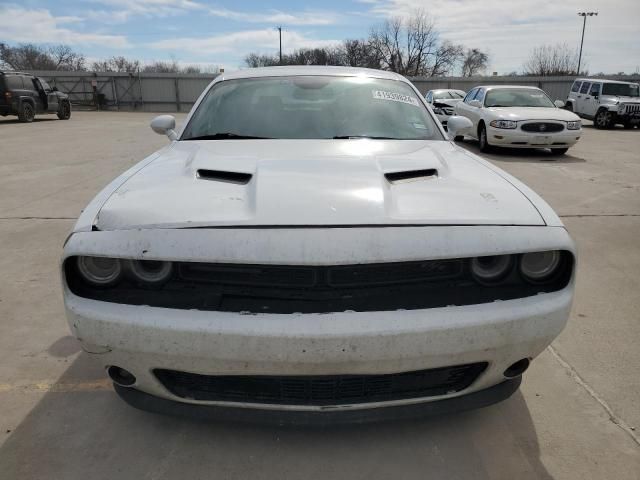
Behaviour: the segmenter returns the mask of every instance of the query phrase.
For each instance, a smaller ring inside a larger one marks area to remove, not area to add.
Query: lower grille
[[[160,369],[153,371],[165,388],[177,397],[202,401],[219,401],[245,403],[318,406],[365,403],[437,396],[458,392],[470,386],[487,367],[486,362],[393,374],[375,375],[299,376],[214,376]]]
[[[544,133],[551,132],[549,133],[558,132],[564,130],[564,125],[558,123],[538,122],[533,122],[531,123],[524,124],[520,127],[523,131],[532,132]]]

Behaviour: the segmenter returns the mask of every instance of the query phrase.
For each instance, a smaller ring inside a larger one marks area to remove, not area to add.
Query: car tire
[[[552,154],[555,155],[562,155],[566,154],[569,149],[570,148],[553,148],[555,149],[551,149]]]
[[[35,110],[32,104],[28,102],[24,102],[19,106],[18,118],[20,122],[28,123],[32,122],[35,116]]]
[[[479,148],[481,152],[486,153],[491,152],[492,148],[488,141],[486,129],[484,123],[481,123],[478,129]]]
[[[601,109],[597,112],[593,122],[596,129],[608,129],[612,128],[614,124],[613,121],[613,113],[606,109]]]
[[[627,121],[623,123],[624,129],[628,129],[626,130],[632,129],[634,128],[634,124],[629,121]]]
[[[566,110],[570,112],[573,112],[573,107],[572,103],[566,103],[565,108],[564,106],[565,110]]]
[[[57,115],[60,120],[68,120],[71,116],[71,107],[70,102],[66,101],[65,101],[60,104],[57,114]]]

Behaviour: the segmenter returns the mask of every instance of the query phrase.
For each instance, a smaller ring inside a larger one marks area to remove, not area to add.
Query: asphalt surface
[[[531,366],[518,393],[502,404],[471,412],[415,421],[335,428],[303,429],[204,423],[146,413],[132,409],[116,397],[100,366],[91,362],[68,332],[61,299],[58,261],[64,239],[84,205],[113,177],[166,143],[166,139],[151,132],[148,125],[154,114],[102,112],[74,112],[71,121],[58,121],[54,115],[27,125],[0,118],[0,479],[101,479],[238,478],[269,479],[293,478],[406,479],[640,479],[640,471],[640,233],[640,130],[598,131],[586,125],[582,140],[561,159],[538,151],[508,151],[485,155],[495,164],[518,177],[544,197],[562,217],[579,247],[579,258],[576,300],[567,330]],[[465,142],[462,146],[477,153],[475,142]]]

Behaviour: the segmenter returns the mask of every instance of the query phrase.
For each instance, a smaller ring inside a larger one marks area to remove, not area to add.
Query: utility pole
[[[578,12],[578,15],[583,17],[583,25],[581,41],[579,56],[578,68],[577,73],[578,77],[580,74],[581,60],[583,45],[585,30],[586,24],[586,20],[587,16],[597,16],[599,12]]]
[[[282,29],[281,27],[277,27],[277,28],[279,32],[279,64],[282,65]]]

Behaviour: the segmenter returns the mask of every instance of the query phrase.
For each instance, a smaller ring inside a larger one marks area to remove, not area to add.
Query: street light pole
[[[282,65],[282,29],[281,27],[277,27],[277,28],[279,32],[279,64]]]
[[[577,74],[580,75],[581,60],[583,45],[585,30],[586,24],[586,20],[587,16],[597,16],[599,12],[578,12],[578,15],[583,17],[583,25],[581,41],[578,65]]]

